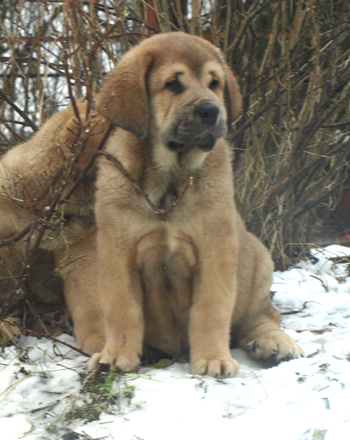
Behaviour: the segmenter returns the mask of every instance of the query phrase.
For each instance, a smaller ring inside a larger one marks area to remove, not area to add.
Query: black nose
[[[204,103],[197,107],[195,111],[195,114],[200,121],[204,124],[210,126],[212,126],[216,124],[218,117],[219,112],[219,108],[216,104],[210,103]]]

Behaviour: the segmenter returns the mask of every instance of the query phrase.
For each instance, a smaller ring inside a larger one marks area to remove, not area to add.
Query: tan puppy
[[[49,119],[34,137],[27,142],[13,148],[0,160],[0,240],[11,238],[38,217],[43,216],[64,183],[66,175],[80,149],[84,150],[74,170],[74,176],[69,179],[72,184],[86,164],[103,137],[108,123],[98,115],[94,115],[87,124],[90,132],[85,147],[81,148],[84,132],[79,131],[75,113],[71,106]],[[58,206],[54,218],[64,220],[56,230],[45,235],[31,262],[28,284],[33,286],[59,265],[64,284],[65,297],[73,317],[78,346],[90,354],[102,348],[104,341],[104,328],[101,322],[101,313],[98,305],[95,267],[96,253],[95,235],[96,229],[94,215],[95,169],[91,169],[67,203]],[[24,240],[0,249],[0,307],[6,301],[10,292],[15,288],[23,262],[25,251]],[[35,313],[39,314],[62,308],[64,304],[62,281],[58,279],[35,290],[30,299]],[[78,108],[83,128],[85,124],[86,103],[80,103]],[[62,201],[70,188],[69,184],[61,197]],[[22,307],[23,314],[29,313],[33,309],[26,310]],[[24,324],[31,329],[31,320]]]
[[[145,346],[155,347],[173,355],[190,354],[193,372],[226,377],[237,373],[238,364],[230,355],[230,335],[256,358],[278,360],[300,356],[302,352],[298,345],[280,329],[278,313],[271,307],[269,291],[273,266],[269,253],[263,245],[247,231],[235,207],[230,148],[224,139],[233,117],[240,110],[241,98],[236,80],[217,49],[204,39],[179,33],[167,33],[150,38],[125,55],[105,82],[96,100],[99,111],[121,128],[111,136],[106,147],[107,152],[117,158],[154,205],[165,211],[178,202],[172,211],[165,215],[154,212],[112,161],[100,158],[96,199],[99,290],[106,331],[106,342],[101,353],[96,353],[88,363],[88,368],[96,368],[100,362],[122,370],[132,370],[137,364]],[[178,200],[188,184],[190,178],[194,179],[182,199]]]

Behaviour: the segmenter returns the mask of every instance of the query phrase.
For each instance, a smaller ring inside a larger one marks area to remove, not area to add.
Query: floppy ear
[[[225,105],[227,113],[227,121],[228,129],[231,130],[231,126],[235,118],[239,113],[241,109],[242,105],[242,96],[240,92],[240,88],[236,79],[232,71],[225,60],[223,55],[220,49],[216,48],[216,51],[224,70],[225,76],[225,88],[224,92],[225,96]]]
[[[241,110],[242,104],[242,97],[238,83],[235,77],[226,62],[224,62],[225,82],[225,105],[227,113],[227,123],[229,131],[231,130],[231,126],[234,120]]]
[[[131,132],[141,139],[144,139],[147,135],[149,124],[150,115],[147,79],[153,63],[153,57],[137,47],[124,55],[118,63],[114,70],[110,72],[95,99],[97,110],[114,124],[126,130]]]

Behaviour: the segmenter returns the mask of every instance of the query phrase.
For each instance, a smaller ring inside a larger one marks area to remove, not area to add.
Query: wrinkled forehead
[[[186,81],[188,79],[196,79],[200,81],[210,81],[215,78],[224,82],[225,78],[224,71],[221,63],[212,57],[204,60],[200,59],[195,60],[177,59],[168,58],[166,57],[156,64],[152,70],[152,83],[163,83],[175,77],[180,80]]]

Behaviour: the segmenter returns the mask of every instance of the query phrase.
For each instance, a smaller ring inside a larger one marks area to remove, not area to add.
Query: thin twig
[[[1,318],[0,317],[0,321],[5,323],[6,324],[14,327],[17,328],[23,332],[28,334],[31,336],[39,337],[43,337],[52,341],[63,345],[87,357],[92,357],[89,354],[73,346],[50,335],[49,335],[42,333],[33,331],[27,328],[6,320],[7,319]]]
[[[19,108],[11,99],[6,96],[4,92],[0,90],[0,98],[1,98],[5,101],[20,115],[35,132],[39,129],[38,128],[34,122],[29,118],[25,112],[20,109]]]
[[[78,186],[83,178],[84,178],[90,169],[93,165],[96,158],[102,148],[103,148],[111,133],[115,127],[113,123],[110,123],[100,143],[93,154],[85,167],[82,171],[77,179],[74,183],[71,188],[66,195],[65,198],[60,201],[60,204],[67,202]]]

